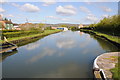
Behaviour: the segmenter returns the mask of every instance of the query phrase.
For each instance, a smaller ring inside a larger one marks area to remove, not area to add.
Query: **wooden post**
[[[4,35],[4,39],[7,43],[9,41],[7,39]]]

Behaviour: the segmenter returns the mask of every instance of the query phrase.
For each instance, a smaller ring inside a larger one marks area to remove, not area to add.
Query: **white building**
[[[80,28],[84,27],[81,23],[78,28]]]

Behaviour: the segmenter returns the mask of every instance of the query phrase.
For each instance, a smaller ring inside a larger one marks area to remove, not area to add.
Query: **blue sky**
[[[87,24],[94,23],[98,22],[102,18],[114,15],[118,13],[118,3],[116,2],[11,2],[7,3],[4,3],[0,9],[0,11],[3,16],[3,17],[7,17],[8,19],[12,19],[13,22],[18,23],[25,23],[26,21],[27,18],[29,22],[34,23],[54,23],[52,24],[59,23],[63,23],[80,24]]]

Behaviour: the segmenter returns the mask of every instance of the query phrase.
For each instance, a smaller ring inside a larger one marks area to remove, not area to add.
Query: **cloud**
[[[23,7],[22,5],[20,9],[23,11],[28,12],[37,12],[41,10],[36,6],[28,3],[24,4]]]
[[[86,2],[85,3],[89,5],[93,3],[88,1]]]
[[[60,15],[67,16],[75,15],[76,13],[76,8],[75,8],[71,5],[67,5],[65,6],[58,6],[56,9],[56,13]]]
[[[86,21],[93,22],[97,22],[98,20],[98,19],[95,15],[91,14],[88,14],[85,19]]]
[[[101,16],[103,17],[102,18],[110,16],[106,14],[105,14]]]
[[[3,14],[5,15],[1,14],[0,15],[3,17],[16,17],[14,15],[10,14]]]
[[[102,6],[101,9],[105,12],[112,12],[112,9],[104,6]]]
[[[50,1],[46,0],[42,0],[42,2],[44,2],[43,6],[47,6],[52,5],[56,3],[56,0],[48,0]]]
[[[54,16],[47,16],[47,18],[55,19],[59,20],[57,19],[62,19]]]
[[[11,3],[11,5],[16,7],[20,7],[20,5],[15,3]]]
[[[0,0],[0,4],[2,4],[6,3],[6,0]]]
[[[49,18],[61,21],[68,22],[79,22],[80,24],[81,20],[79,20],[71,18],[67,17],[69,18],[63,18],[52,16],[48,16],[45,18]]]
[[[2,8],[0,8],[0,11],[1,13],[4,12],[6,11]]]
[[[87,13],[88,13],[92,12],[87,8],[83,6],[82,7],[81,5],[80,10]]]
[[[10,14],[8,15],[6,16],[8,17],[15,17],[11,14]]]

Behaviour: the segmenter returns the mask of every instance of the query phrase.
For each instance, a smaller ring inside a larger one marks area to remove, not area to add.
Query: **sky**
[[[63,23],[80,24],[87,24],[96,23],[98,22],[105,17],[106,17],[118,14],[118,2],[66,2],[58,2],[54,1],[50,2],[45,1],[43,2],[6,2],[0,3],[1,4],[2,4],[0,8],[0,13],[4,18],[7,17],[7,18],[12,20],[15,23],[25,23],[27,21],[31,23],[45,23],[52,24]]]

